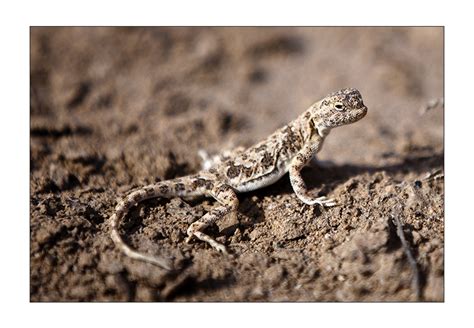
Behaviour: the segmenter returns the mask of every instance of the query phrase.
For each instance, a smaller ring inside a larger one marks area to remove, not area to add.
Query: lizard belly
[[[239,192],[246,192],[251,191],[265,187],[271,185],[277,181],[288,171],[286,167],[282,168],[276,169],[267,174],[261,176],[257,178],[246,181],[234,187],[235,190]]]

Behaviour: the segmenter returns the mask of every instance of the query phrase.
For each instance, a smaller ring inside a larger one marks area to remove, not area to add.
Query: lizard
[[[309,192],[300,172],[322,148],[325,139],[333,128],[353,123],[363,118],[368,110],[364,104],[360,92],[353,88],[345,88],[330,94],[312,105],[298,117],[263,140],[245,150],[241,149],[227,156],[213,165],[195,174],[150,184],[130,193],[117,204],[114,213],[110,218],[111,228],[111,237],[116,246],[128,257],[153,264],[170,271],[172,267],[167,259],[138,252],[127,245],[119,234],[119,224],[130,208],[147,199],[161,197],[165,198],[202,196],[211,197],[216,200],[216,206],[187,228],[186,244],[196,238],[207,243],[221,253],[228,254],[226,247],[204,232],[207,227],[228,214],[236,214],[239,204],[237,193],[248,192],[271,185],[288,172],[292,189],[303,204],[329,207],[338,205],[336,201],[325,196],[315,197]]]

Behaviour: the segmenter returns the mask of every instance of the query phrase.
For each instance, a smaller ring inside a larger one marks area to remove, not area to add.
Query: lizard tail
[[[179,194],[173,188],[173,183],[175,186],[178,181],[174,180],[172,185],[171,181],[166,181],[146,186],[138,190],[132,192],[120,201],[115,208],[115,213],[110,218],[112,231],[111,232],[111,238],[119,249],[128,257],[153,264],[167,270],[172,270],[171,264],[167,259],[144,254],[136,251],[129,247],[122,238],[119,233],[118,228],[120,222],[125,216],[129,209],[139,203],[147,199],[159,197],[170,197]]]

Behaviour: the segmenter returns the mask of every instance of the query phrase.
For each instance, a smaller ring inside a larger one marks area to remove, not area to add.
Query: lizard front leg
[[[321,148],[323,140],[322,138],[318,138],[306,144],[292,160],[290,164],[289,173],[291,185],[298,198],[305,204],[310,205],[318,204],[324,207],[329,207],[337,205],[335,201],[324,196],[320,197],[313,197],[308,191],[305,183],[301,175],[301,170]]]
[[[222,218],[229,213],[236,212],[239,205],[239,201],[235,192],[231,187],[225,184],[222,184],[217,186],[210,191],[210,195],[218,201],[220,205],[210,211],[197,221],[191,224],[187,230],[188,237],[185,241],[189,243],[193,237],[195,237],[210,244],[213,248],[227,255],[227,251],[225,246],[219,243],[211,237],[202,231],[217,220]]]

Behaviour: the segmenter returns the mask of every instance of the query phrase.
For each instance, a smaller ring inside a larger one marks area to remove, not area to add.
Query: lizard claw
[[[321,196],[310,201],[308,205],[313,205],[317,204],[323,207],[331,207],[336,206],[338,205],[336,201],[334,199],[328,198],[325,196]]]
[[[212,246],[218,251],[223,254],[228,255],[228,253],[226,247],[224,245],[217,243],[216,244]]]
[[[331,207],[336,206],[338,205],[336,201],[334,199],[325,197],[326,196],[322,196],[322,197],[317,198],[319,204],[324,207]]]

